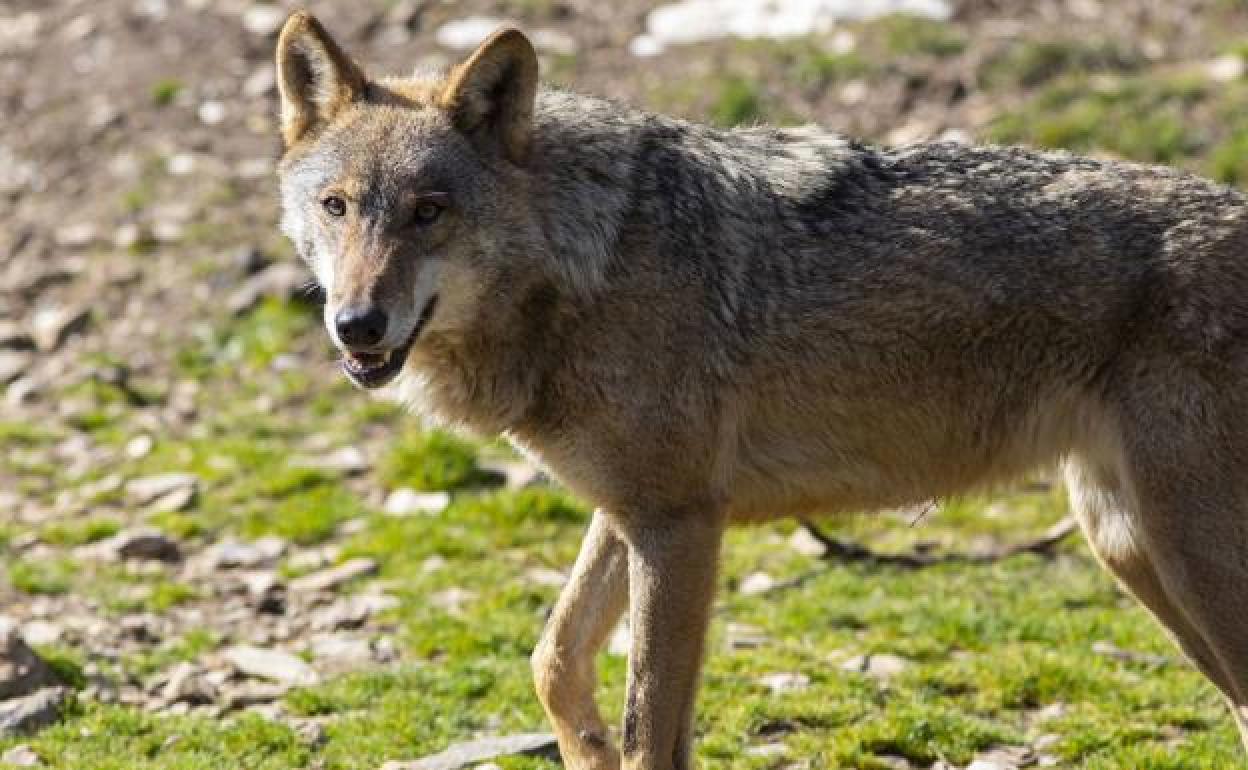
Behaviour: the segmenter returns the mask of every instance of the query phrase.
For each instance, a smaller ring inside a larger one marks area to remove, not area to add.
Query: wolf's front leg
[[[627,601],[627,550],[622,540],[612,531],[607,516],[596,510],[569,580],[560,595],[542,638],[532,656],[534,677],[539,697],[554,728],[565,764],[571,770],[619,770],[619,754],[611,744],[594,699],[594,656],[604,643]]]
[[[689,770],[691,761],[694,700],[714,591],[722,524],[705,512],[628,528],[631,644],[622,745],[625,770]]]

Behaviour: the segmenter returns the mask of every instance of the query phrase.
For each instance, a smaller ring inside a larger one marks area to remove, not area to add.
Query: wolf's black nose
[[[372,306],[359,306],[342,308],[334,317],[335,328],[341,341],[348,346],[357,347],[366,347],[378,344],[384,338],[388,321],[385,312],[373,304]]]

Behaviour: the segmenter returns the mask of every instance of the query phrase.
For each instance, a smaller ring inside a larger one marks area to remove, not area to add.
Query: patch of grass
[[[1202,146],[1202,138],[1192,132],[1184,114],[1208,94],[1204,83],[1183,78],[1164,80],[1133,78],[1095,82],[1078,77],[1057,83],[1040,93],[1027,107],[999,118],[989,129],[989,138],[994,142],[1021,143],[1086,152],[1105,151],[1134,160],[1159,163],[1179,163],[1197,156]]]
[[[406,486],[421,490],[452,490],[488,482],[491,477],[477,467],[476,453],[472,445],[448,433],[436,430],[427,432],[410,432],[398,438],[382,461],[380,468],[380,477],[383,483],[390,487]]]
[[[32,595],[59,595],[68,591],[77,568],[76,564],[68,558],[58,557],[47,559],[34,560],[28,559],[19,559],[8,566],[8,580],[14,588],[24,593]]]
[[[180,638],[167,641],[152,649],[147,649],[125,660],[125,668],[136,676],[144,678],[165,670],[179,662],[196,660],[202,655],[218,647],[222,641],[214,634],[206,629],[193,629]]]
[[[35,650],[38,654],[62,682],[75,689],[81,689],[86,685],[85,662],[79,651],[63,645],[39,645]]]
[[[709,116],[715,124],[726,127],[732,127],[760,122],[763,112],[762,96],[754,83],[742,77],[731,76],[721,79],[718,83],[718,90],[711,105]]]
[[[868,24],[867,35],[881,35],[886,51],[894,56],[923,55],[942,57],[955,56],[965,50],[967,43],[966,37],[952,24],[911,14],[900,13],[888,15]]]
[[[987,88],[1028,88],[1038,86],[1062,76],[1079,75],[1100,72],[1129,72],[1140,67],[1144,60],[1138,53],[1125,49],[1118,43],[1107,40],[1081,39],[1027,41],[1006,47],[986,59],[979,69],[979,78]]]
[[[92,543],[109,537],[121,530],[121,523],[118,519],[110,516],[94,516],[79,520],[54,522],[44,526],[40,532],[40,539],[45,543],[62,546],[77,546]]]
[[[184,85],[178,80],[171,78],[166,78],[160,80],[151,87],[151,97],[153,104],[160,107],[164,107],[172,104],[182,90]]]

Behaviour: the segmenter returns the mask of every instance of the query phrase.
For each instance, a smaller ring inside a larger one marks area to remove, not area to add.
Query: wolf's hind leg
[[[612,745],[594,699],[594,658],[627,604],[627,547],[611,529],[606,515],[596,510],[571,575],[559,598],[541,639],[531,658],[537,692],[555,731],[565,764],[572,770],[618,770],[620,754]]]

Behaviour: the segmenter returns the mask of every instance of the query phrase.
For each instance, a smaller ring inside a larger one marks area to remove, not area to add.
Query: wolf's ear
[[[284,25],[277,45],[276,56],[277,77],[281,100],[281,131],[288,148],[312,130],[323,125],[339,111],[363,95],[367,82],[361,70],[335,42],[316,18],[304,10],[292,14]]]
[[[518,29],[508,27],[499,30],[485,40],[467,60],[453,69],[439,98],[439,105],[450,113],[456,125],[461,131],[474,136],[485,136],[499,142],[507,157],[516,164],[523,164],[527,158],[531,135],[534,104],[538,82],[538,60],[532,44]]]

